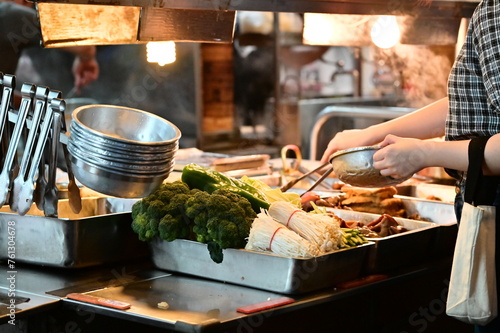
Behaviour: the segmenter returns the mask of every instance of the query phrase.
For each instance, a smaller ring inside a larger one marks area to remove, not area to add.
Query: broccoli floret
[[[189,226],[186,221],[178,216],[173,216],[167,213],[159,222],[158,229],[160,238],[161,238],[167,241],[172,241],[176,239],[181,239],[186,238],[190,235],[190,230]]]
[[[135,203],[132,207],[132,229],[139,235],[139,239],[145,241],[149,241],[158,235],[162,238],[168,240],[173,240],[177,238],[185,238],[190,235],[189,223],[187,223],[183,207],[185,202],[195,191],[190,190],[188,186],[179,180],[175,182],[162,184],[159,188],[148,196]],[[175,220],[181,227],[172,227]],[[165,216],[170,215],[170,217],[161,223]]]
[[[207,246],[211,259],[216,263],[221,263],[223,260],[223,253],[222,249],[219,245],[219,244],[213,241],[209,241],[211,242],[208,242]]]
[[[197,241],[203,243],[207,243],[209,239],[208,236],[208,232],[206,226],[208,219],[208,207],[207,203],[211,195],[208,193],[203,191],[199,191],[192,196],[186,201],[185,208],[185,212],[188,217],[192,219],[194,223],[193,230]]]
[[[156,234],[157,228],[152,220],[148,217],[147,213],[139,213],[134,219],[132,224],[132,228],[134,232],[138,234],[139,239],[142,241],[149,241],[153,239]]]
[[[186,209],[186,215],[192,219],[196,223],[192,230],[196,235],[196,239],[201,242],[207,243],[209,251],[213,260],[217,262],[214,258],[218,260],[222,258],[218,252],[226,248],[241,248],[245,246],[246,239],[249,234],[251,225],[256,215],[247,199],[235,193],[225,190],[217,190],[210,194],[203,192],[197,193],[188,200],[185,205]],[[217,246],[212,245],[215,242]]]
[[[160,200],[156,199],[152,201],[151,201],[148,206],[146,211],[149,217],[149,218],[159,220],[166,214],[169,212],[167,203]]]
[[[218,244],[223,249],[230,247],[244,247],[241,244],[239,236],[239,231],[237,225],[231,221],[217,217],[209,219],[207,225],[207,229],[209,237]]]
[[[144,201],[142,200],[138,200],[140,201],[135,202],[132,207],[131,210],[131,215],[134,220],[139,214],[144,213],[146,209],[144,206]]]

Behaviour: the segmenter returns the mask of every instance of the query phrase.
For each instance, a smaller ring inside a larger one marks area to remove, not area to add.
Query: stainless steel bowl
[[[81,141],[90,142],[103,148],[111,150],[119,153],[128,152],[141,152],[153,154],[161,154],[169,152],[174,147],[178,147],[178,140],[161,145],[142,145],[122,142],[105,138],[88,131],[85,129],[78,126],[76,122],[73,119],[70,124],[70,137],[74,137]]]
[[[151,113],[136,109],[110,105],[102,105],[98,104],[78,107],[72,112],[73,121],[76,125],[85,131],[106,139],[127,144],[134,144],[148,146],[162,146],[179,140],[181,133],[179,129],[172,123],[162,118]]]
[[[380,148],[371,146],[360,147],[339,151],[331,155],[330,162],[332,165],[336,176],[342,181],[353,186],[366,187],[383,187],[396,185],[410,178],[398,179],[381,175],[379,170],[373,166],[373,154]]]
[[[77,158],[71,154],[71,160],[72,166],[75,176],[83,185],[100,193],[112,196],[126,198],[138,198],[147,196],[160,186],[168,176],[171,170],[165,173],[154,176],[133,176],[108,169]]]
[[[68,147],[71,146],[75,147],[91,155],[96,156],[111,161],[123,163],[136,164],[141,165],[146,164],[153,165],[166,163],[174,158],[179,148],[176,147],[167,153],[161,154],[143,154],[132,152],[127,152],[119,153],[94,145],[89,142],[83,141],[78,139],[74,136],[70,136],[68,143]]]
[[[160,160],[168,158],[177,150],[179,146],[178,142],[170,144],[161,149],[147,149],[150,147],[145,147],[142,149],[136,146],[127,146],[126,148],[114,145],[110,145],[87,134],[83,134],[76,130],[75,127],[71,127],[70,130],[69,140],[86,147],[90,150],[93,150],[99,153],[105,151],[105,155],[124,157],[136,158],[146,160]]]
[[[174,168],[175,156],[179,146],[180,132],[176,126],[161,117],[140,110],[108,105],[85,105],[74,110],[70,126],[70,132],[68,144],[74,175],[81,183],[91,189],[104,194],[120,197],[143,197],[148,195],[162,183]]]
[[[91,154],[83,150],[76,146],[70,141],[68,145],[68,150],[72,156],[84,161],[93,163],[93,164],[116,171],[133,175],[146,175],[161,174],[169,170],[174,162],[173,158],[158,164],[140,164],[114,161],[103,158],[97,155]]]

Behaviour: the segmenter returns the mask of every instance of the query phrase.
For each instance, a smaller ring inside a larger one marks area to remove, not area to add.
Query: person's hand
[[[374,161],[374,167],[380,170],[381,175],[388,176],[397,179],[410,177],[416,172],[426,167],[426,157],[428,156],[429,152],[426,141],[417,139],[407,138],[403,138],[392,135],[387,135],[385,139],[379,144],[382,148],[375,153],[373,157]]]
[[[99,65],[95,58],[96,57],[86,58],[77,56],[74,61],[72,70],[74,77],[74,85],[76,88],[78,94],[83,86],[84,87],[88,85],[99,77]]]
[[[352,148],[372,145],[376,143],[373,139],[373,136],[370,134],[368,129],[353,129],[349,130],[345,130],[336,134],[332,140],[329,143],[321,158],[321,162],[324,163],[328,162],[331,155],[337,151]]]

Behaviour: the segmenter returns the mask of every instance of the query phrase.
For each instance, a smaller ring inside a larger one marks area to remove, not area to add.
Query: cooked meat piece
[[[396,232],[397,228],[401,226],[399,224],[392,216],[386,215],[388,214],[384,214],[380,216],[380,217],[366,225],[369,229],[377,233],[380,237],[384,237],[400,232]]]

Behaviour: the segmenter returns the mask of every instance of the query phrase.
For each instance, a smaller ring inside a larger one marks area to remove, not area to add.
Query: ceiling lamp
[[[399,42],[401,35],[399,27],[395,16],[385,15],[381,15],[378,19],[374,24],[371,29],[370,34],[372,40],[375,45],[381,48],[389,48],[395,46]]]
[[[167,41],[165,42],[149,42],[146,44],[147,54],[147,61],[151,63],[157,63],[161,66],[175,62],[176,58],[176,52],[175,43],[172,41]]]

